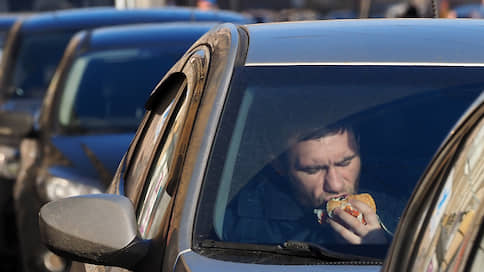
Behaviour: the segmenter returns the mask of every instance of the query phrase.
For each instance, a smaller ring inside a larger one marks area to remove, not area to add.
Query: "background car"
[[[328,229],[326,225],[320,225],[311,207],[288,218],[291,187],[284,187],[282,173],[275,173],[274,186],[288,194],[276,199],[263,189],[264,200],[251,202],[252,197],[239,198],[241,191],[258,181],[254,178],[286,156],[294,131],[302,134],[344,123],[354,128],[359,147],[357,155],[362,159],[359,191],[373,194],[380,219],[392,233],[416,183],[444,138],[462,113],[481,93],[484,87],[481,49],[484,39],[473,34],[484,26],[482,21],[420,20],[339,20],[333,21],[268,24],[241,26],[225,24],[204,35],[166,75],[151,95],[146,105],[147,112],[106,193],[64,199],[48,203],[40,211],[40,233],[47,246],[61,255],[96,265],[85,265],[92,271],[103,271],[107,265],[138,271],[200,271],[211,270],[248,271],[271,271],[332,270],[352,270],[379,271],[390,243],[347,244],[336,239],[316,242],[289,228],[281,241],[264,241],[267,237],[241,240],[226,238],[231,229],[226,219],[233,200],[247,201],[250,207],[236,211],[255,222],[240,231],[255,237],[266,228],[258,223],[268,216],[276,216],[286,223],[290,220]],[[82,268],[84,264],[75,264],[71,270]],[[257,213],[263,204],[267,213]]]
[[[20,19],[22,16],[26,16],[26,13],[25,15],[9,14],[4,14],[0,15],[0,59],[2,54],[5,43],[6,38],[9,31],[11,27],[12,27],[16,20]]]
[[[75,33],[81,30],[103,26],[155,22],[194,21],[202,21],[223,22],[227,21],[247,23],[250,19],[236,13],[220,11],[199,11],[195,9],[179,8],[138,9],[120,10],[113,8],[87,8],[44,13],[29,17],[17,22],[8,38],[4,53],[7,57],[2,60],[0,67],[0,107],[2,118],[0,133],[0,153],[5,159],[0,162],[0,176],[9,179],[15,179],[18,168],[18,145],[21,137],[29,133],[35,116],[37,116],[44,94],[68,42]]]
[[[0,217],[4,219],[0,223],[0,243],[1,255],[6,259],[14,259],[16,255],[16,239],[12,239],[5,233],[12,233],[13,224],[9,223],[14,221],[14,218],[11,198],[9,193],[0,194]],[[27,14],[2,14],[0,17],[0,60],[1,58],[5,43],[6,37],[10,29],[17,20]],[[0,180],[0,191],[5,192],[11,192],[12,188],[12,182]],[[3,262],[0,266],[0,270],[13,270],[15,266],[15,262]]]
[[[7,216],[3,221],[7,224],[0,236],[10,239],[17,236],[11,232],[13,221],[11,215],[12,189],[19,167],[19,145],[22,138],[32,132],[32,128],[36,125],[42,100],[48,85],[69,41],[75,33],[81,30],[104,26],[156,22],[201,21],[224,22],[224,21],[245,22],[251,19],[236,13],[221,11],[199,11],[195,9],[183,8],[169,8],[118,10],[114,8],[88,8],[41,13],[22,18],[14,25],[6,42],[4,54],[0,68],[0,178],[4,188],[1,198],[5,200],[2,213]],[[15,241],[8,244],[16,245]]]
[[[383,271],[481,271],[484,263],[484,150],[484,91],[452,130],[447,139],[442,145],[420,181],[413,194],[403,215],[387,259]]]
[[[474,3],[476,4],[465,4],[456,6],[453,10],[454,13],[457,18],[483,18],[484,16],[484,8],[483,4],[479,3]]]
[[[144,104],[149,92],[158,83],[159,79],[183,54],[197,39],[215,25],[214,23],[173,23],[171,24],[139,24],[135,26],[123,26],[103,28],[80,32],[71,41],[49,87],[41,109],[38,127],[21,144],[21,165],[18,177],[14,186],[14,201],[20,251],[25,271],[59,271],[66,267],[66,263],[43,247],[39,240],[37,215],[41,205],[47,202],[75,195],[103,192],[107,187],[144,114]]]

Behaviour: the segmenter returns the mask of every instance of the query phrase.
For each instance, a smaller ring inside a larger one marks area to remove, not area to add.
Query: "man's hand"
[[[336,208],[333,212],[333,216],[328,221],[332,228],[347,242],[351,244],[383,244],[388,242],[383,229],[381,228],[377,215],[369,206],[362,202],[357,200],[349,200],[353,207],[362,213],[366,221],[366,225],[362,223],[357,219],[340,208]]]

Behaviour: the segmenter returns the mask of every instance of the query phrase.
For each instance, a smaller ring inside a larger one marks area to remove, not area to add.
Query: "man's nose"
[[[335,167],[332,166],[328,168],[325,178],[325,179],[323,187],[324,186],[325,191],[330,192],[340,193],[344,186],[342,178],[338,171]]]

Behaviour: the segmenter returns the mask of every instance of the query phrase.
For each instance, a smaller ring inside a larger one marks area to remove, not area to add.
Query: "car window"
[[[183,46],[174,46],[158,48],[138,48],[106,50],[88,53],[76,59],[69,72],[62,90],[62,96],[60,101],[58,118],[60,125],[69,131],[79,132],[100,131],[130,131],[135,130],[144,114],[144,105],[148,92],[154,89],[160,78],[183,53]]]
[[[24,35],[20,37],[19,46],[16,56],[13,78],[13,84],[15,88],[13,94],[17,97],[24,97],[28,98],[37,97],[42,97],[46,90],[48,85],[63,54],[64,50],[70,39],[76,32],[53,32],[51,33],[43,33]]]
[[[268,66],[245,66],[236,69],[209,161],[197,217],[196,238],[259,245],[282,245],[289,241],[309,242],[340,252],[383,259],[404,208],[418,180],[442,141],[462,113],[481,92],[484,86],[481,74],[483,68],[447,67],[374,66]],[[330,223],[335,220],[326,210],[326,204],[332,198],[352,193],[369,193],[376,203],[376,216],[371,215],[371,223],[360,221],[365,225],[371,224],[379,235],[378,239],[365,240],[370,236],[350,236],[356,233],[337,233]],[[309,177],[318,177],[325,182],[313,181]]]
[[[481,209],[484,203],[484,119],[482,119],[460,148],[450,170],[443,179],[445,183],[433,208],[429,222],[422,232],[423,236],[417,251],[414,267],[428,268],[432,270],[445,271],[449,270],[456,271],[456,269],[465,265],[468,252],[474,243],[480,244],[479,239],[474,241],[475,234],[483,220]]]
[[[157,146],[157,145],[160,140],[168,119],[169,118],[174,101],[174,97],[167,97],[171,101],[163,107],[159,107],[148,112],[147,121],[143,127],[141,127],[142,131],[138,141],[135,146],[131,146],[127,153],[132,155],[131,164],[127,166],[127,171],[125,175],[126,191],[127,196],[135,203],[137,203],[140,192],[138,188],[143,186],[144,182],[143,178],[145,174],[145,170],[149,167],[150,159],[153,154],[153,147]],[[181,88],[177,84],[176,89]],[[183,88],[186,84],[182,84]]]
[[[173,197],[170,192],[167,192],[167,186],[170,180],[173,179],[174,170],[179,154],[176,153],[187,112],[189,102],[186,98],[187,91],[185,87],[173,111],[171,121],[167,124],[166,131],[155,155],[155,160],[152,164],[142,193],[141,200],[137,216],[139,229],[141,236],[146,239],[150,239],[156,235],[161,225],[160,223],[169,207],[170,201]]]

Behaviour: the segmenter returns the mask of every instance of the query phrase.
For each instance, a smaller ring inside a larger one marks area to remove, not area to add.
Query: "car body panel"
[[[90,179],[100,181],[101,177],[98,172],[91,156],[94,155],[112,176],[116,170],[120,160],[133,137],[133,133],[125,133],[123,134],[106,134],[92,135],[70,136],[61,136],[61,135],[52,137],[52,144],[72,163],[71,170],[80,175]],[[91,185],[102,190],[105,186],[102,184],[93,184]],[[89,150],[92,154],[92,155],[88,155]]]
[[[15,22],[18,18],[19,20],[19,16],[15,14],[3,14],[5,15],[0,15],[0,29],[4,30],[8,30]]]
[[[93,28],[101,26],[120,24],[126,24],[138,22],[143,23],[157,22],[190,21],[206,21],[217,22],[232,21],[246,23],[250,19],[237,13],[228,11],[214,11],[202,12],[192,8],[174,7],[169,7],[145,9],[118,9],[110,7],[100,7],[98,8],[87,8],[67,10],[63,10],[34,16],[24,23],[24,27],[25,31],[38,32],[44,32],[62,29],[84,29]]]
[[[214,271],[214,269],[220,271],[235,271],[239,272],[248,271],[259,271],[263,272],[276,271],[281,271],[281,265],[267,265],[243,263],[231,262],[226,262],[212,259],[198,254],[192,251],[184,251],[180,256],[176,265],[171,271]],[[333,272],[354,271],[369,272],[380,271],[381,267],[374,265],[353,265],[355,266],[347,265],[325,265],[321,266],[309,265],[293,265],[284,267],[283,271],[293,272],[298,271],[324,271]]]
[[[196,23],[182,22],[176,23],[165,23],[161,24],[157,23],[151,24],[143,24],[143,31],[135,31],[138,26],[111,27],[107,28],[99,28],[89,34],[89,43],[84,43],[83,48],[90,50],[101,50],[106,48],[127,47],[143,46],[148,47],[157,45],[162,47],[165,42],[165,46],[179,42],[186,44],[186,37],[194,36],[194,33],[200,33],[200,35],[206,32],[210,28],[214,27],[217,23],[209,22],[200,22]],[[164,35],[159,35],[161,31]],[[183,28],[181,26],[190,26]]]
[[[477,20],[432,20],[418,19],[404,20],[371,19],[367,20],[329,21],[324,24],[319,22],[307,23],[285,23],[274,26],[270,25],[253,25],[248,28],[253,39],[248,53],[246,65],[255,66],[259,65],[312,64],[382,65],[387,64],[412,65],[471,65],[482,66],[484,58],[478,49],[481,43],[480,37],[471,34],[483,27],[484,22]],[[456,40],[466,42],[455,48],[454,44]],[[324,50],[311,44],[324,44]],[[285,31],[277,31],[279,27]],[[449,32],[455,33],[449,36]]]

